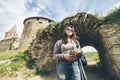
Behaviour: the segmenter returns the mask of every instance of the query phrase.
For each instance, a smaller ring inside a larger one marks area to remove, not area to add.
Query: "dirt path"
[[[85,71],[88,78],[88,80],[110,80],[109,77],[105,71],[105,69],[104,71],[101,67],[100,69],[100,65],[99,67],[94,60],[88,60],[88,65],[89,66],[85,67]]]
[[[88,60],[88,64],[85,68],[86,74],[88,78],[88,80],[111,80],[107,77],[109,77],[104,70],[103,70],[97,65],[96,61],[92,60]],[[55,78],[56,74],[53,74],[48,77],[44,77],[38,76],[35,77],[35,76],[28,79],[31,80],[56,80],[56,76]],[[38,78],[39,78],[40,79],[38,79]]]
[[[9,59],[5,60],[0,60],[0,65],[7,63],[10,64],[13,59]]]

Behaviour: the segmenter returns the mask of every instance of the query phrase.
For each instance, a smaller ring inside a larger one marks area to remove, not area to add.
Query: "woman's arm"
[[[80,58],[82,56],[82,52],[79,41],[77,39],[76,42],[76,46],[80,51],[76,56]]]
[[[62,40],[59,40],[55,43],[54,48],[53,54],[55,58],[59,60],[64,59],[64,53],[61,52],[61,46]]]

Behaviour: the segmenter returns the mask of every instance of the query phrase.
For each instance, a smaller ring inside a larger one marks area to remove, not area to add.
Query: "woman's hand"
[[[65,60],[69,61],[73,61],[73,55],[65,54],[63,56]]]
[[[73,54],[76,54],[81,53],[81,50],[77,48],[74,48],[72,51]]]

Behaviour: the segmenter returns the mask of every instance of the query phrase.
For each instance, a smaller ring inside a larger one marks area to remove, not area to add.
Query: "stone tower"
[[[18,35],[16,31],[16,24],[7,32],[5,32],[5,39],[9,38],[18,37]]]
[[[30,18],[26,18],[23,23],[24,25],[24,27],[20,41],[20,45],[19,46],[20,48],[24,47],[28,47],[32,41],[32,40],[36,38],[36,33],[38,29],[47,27],[52,21],[53,23],[53,20],[47,18],[41,17],[28,17]]]
[[[5,32],[5,39],[1,40],[0,43],[0,52],[4,52],[16,49],[19,47],[19,40],[18,35],[16,31],[16,25],[15,25],[7,32]]]

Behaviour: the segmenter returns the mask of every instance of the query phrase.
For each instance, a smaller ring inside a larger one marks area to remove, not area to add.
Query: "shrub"
[[[108,13],[108,15],[104,17],[103,23],[107,24],[111,24],[115,23],[120,24],[120,7],[113,9],[112,11]]]

